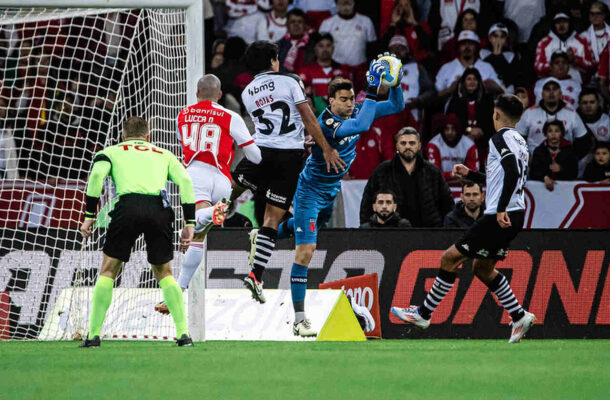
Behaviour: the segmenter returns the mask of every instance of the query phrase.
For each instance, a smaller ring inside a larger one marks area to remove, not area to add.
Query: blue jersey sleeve
[[[366,99],[362,107],[356,117],[341,121],[340,124],[334,132],[334,138],[341,138],[349,136],[368,131],[375,118],[376,101],[371,99]]]
[[[405,107],[402,89],[399,84],[398,86],[389,89],[389,99],[385,101],[377,103],[375,113],[375,118],[378,118],[397,113],[403,110]]]

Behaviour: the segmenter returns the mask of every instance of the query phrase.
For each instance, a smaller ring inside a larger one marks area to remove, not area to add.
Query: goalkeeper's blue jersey
[[[361,129],[354,128],[350,129],[341,129],[341,134],[337,134],[342,125],[345,120],[336,115],[334,115],[328,106],[325,111],[321,113],[318,119],[322,131],[330,146],[338,151],[340,157],[346,164],[345,170],[336,172],[331,168],[330,172],[327,171],[326,163],[321,149],[317,144],[313,147],[311,155],[307,159],[305,167],[302,173],[307,180],[335,186],[342,178],[348,170],[356,156],[356,147]],[[354,109],[351,118],[356,118],[362,107],[362,104],[357,104]]]

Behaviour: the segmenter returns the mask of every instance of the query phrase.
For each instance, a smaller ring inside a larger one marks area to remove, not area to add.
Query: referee
[[[182,291],[171,274],[170,263],[173,257],[173,225],[175,217],[165,191],[168,178],[179,186],[185,223],[181,236],[180,250],[187,249],[193,236],[195,221],[195,203],[192,183],[184,168],[171,152],[151,145],[147,121],[138,117],[130,117],[124,125],[123,142],[105,149],[96,154],[87,187],[85,220],[79,229],[85,238],[91,235],[104,178],[109,174],[114,182],[119,200],[110,214],[112,218],[106,236],[102,266],[93,293],[88,336],[79,347],[99,347],[101,330],[107,310],[111,303],[114,280],[123,262],[129,262],[131,250],[137,238],[143,233],[149,262],[162,290],[165,301],[175,323],[178,346],[193,346],[187,328]]]

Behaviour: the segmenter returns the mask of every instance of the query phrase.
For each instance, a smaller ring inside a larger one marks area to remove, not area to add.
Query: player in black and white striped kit
[[[487,183],[486,209],[483,216],[453,245],[444,252],[437,277],[422,306],[411,306],[407,308],[392,307],[392,312],[403,321],[424,329],[430,325],[431,314],[453,286],[457,275],[457,267],[469,259],[473,259],[473,272],[497,297],[512,319],[512,330],[509,343],[518,343],[535,322],[535,316],[523,309],[514,295],[506,277],[495,268],[495,264],[506,257],[511,242],[523,228],[525,206],[523,190],[527,178],[528,152],[527,143],[515,127],[523,112],[523,105],[517,97],[512,95],[502,95],[496,100],[493,117],[496,133],[490,138],[487,165],[487,175],[472,171],[460,163],[454,166],[453,175],[479,183]]]

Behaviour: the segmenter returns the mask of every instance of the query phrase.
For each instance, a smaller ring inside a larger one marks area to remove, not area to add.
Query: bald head
[[[207,74],[200,78],[197,84],[197,97],[199,101],[208,100],[216,102],[221,96],[221,83],[218,77],[212,74]]]

